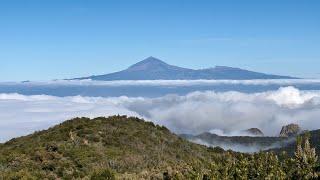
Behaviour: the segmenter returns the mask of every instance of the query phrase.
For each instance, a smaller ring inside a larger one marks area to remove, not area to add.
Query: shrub
[[[107,169],[98,169],[100,170],[95,170],[97,171],[93,172],[90,179],[93,180],[115,180],[115,176],[113,172],[111,170]]]

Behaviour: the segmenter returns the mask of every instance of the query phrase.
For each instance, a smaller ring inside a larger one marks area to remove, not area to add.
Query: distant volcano
[[[235,68],[223,66],[217,66],[214,68],[201,69],[197,70],[191,69],[170,65],[156,58],[152,57],[149,57],[131,66],[125,70],[113,73],[101,75],[78,78],[75,78],[75,80],[88,79],[104,81],[119,80],[190,80],[205,79],[212,80],[210,79],[225,80],[239,80],[262,79],[295,79],[294,77],[275,75],[261,73]]]

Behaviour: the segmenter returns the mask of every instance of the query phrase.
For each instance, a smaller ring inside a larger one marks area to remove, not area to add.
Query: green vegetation
[[[320,155],[320,130],[314,130],[303,134],[302,136],[306,136],[309,140],[310,144],[315,148],[317,156],[318,155]],[[273,151],[277,154],[279,154],[284,151],[287,152],[288,155],[293,156],[295,155],[296,145],[296,143],[294,142],[292,142],[283,147],[274,149],[271,151]],[[299,141],[299,138],[298,139]]]
[[[307,136],[298,141],[295,156],[289,156],[285,153],[278,156],[271,152],[264,152],[253,154],[247,154],[224,151],[220,148],[209,148],[189,142],[172,133],[166,127],[155,125],[150,122],[146,122],[137,118],[122,116],[115,116],[107,118],[97,118],[93,119],[81,118],[70,120],[47,130],[38,132],[28,136],[17,138],[0,145],[0,179],[105,179],[109,180],[118,179],[233,179],[316,179],[319,174],[318,160],[315,151],[310,144]]]

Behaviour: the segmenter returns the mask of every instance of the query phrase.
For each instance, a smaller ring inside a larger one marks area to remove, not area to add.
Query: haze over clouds
[[[28,96],[17,94],[0,94],[0,112],[5,112],[0,114],[0,141],[2,142],[11,138],[27,134],[37,130],[44,129],[70,118],[81,116],[95,117],[100,116],[108,116],[118,114],[125,114],[131,116],[138,116],[165,126],[177,133],[199,133],[212,130],[221,132],[227,134],[234,134],[242,130],[254,127],[260,128],[266,135],[273,136],[278,135],[282,126],[291,123],[297,123],[305,129],[316,129],[320,128],[320,91],[301,91],[293,87],[284,87],[276,91],[272,91],[260,93],[254,93],[226,92],[218,93],[211,91],[190,93],[184,96],[173,95],[169,95],[157,98],[113,97],[108,98],[75,96],[71,97],[58,97],[42,95]]]
[[[268,146],[262,146],[261,144],[253,143],[249,145],[244,145],[237,143],[229,143],[215,142],[209,143],[204,141],[200,139],[196,139],[192,140],[191,141],[195,143],[204,145],[210,147],[214,147],[218,146],[226,150],[231,150],[239,152],[247,153],[251,153],[263,151],[267,150],[281,147],[285,144],[291,143],[296,139],[294,138],[289,138],[288,140],[281,142],[276,142]]]
[[[219,85],[223,84],[244,85],[280,85],[285,86],[295,84],[303,84],[320,83],[320,79],[267,79],[245,80],[204,80],[206,79],[200,80],[126,80],[104,81],[96,81],[89,79],[83,80],[65,80],[47,81],[13,82],[0,82],[0,85],[17,85],[21,84],[28,85],[66,85],[64,86],[73,85],[71,86],[77,85],[81,86],[85,85],[106,86],[164,86],[185,86],[206,85]]]

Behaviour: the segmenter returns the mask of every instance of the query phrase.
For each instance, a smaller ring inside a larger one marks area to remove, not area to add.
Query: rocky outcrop
[[[282,137],[290,137],[295,136],[301,133],[302,131],[302,130],[298,124],[290,124],[288,125],[282,127],[282,128],[279,136]]]
[[[251,129],[244,130],[244,132],[254,136],[264,136],[264,134],[260,129],[256,128],[249,128]]]

